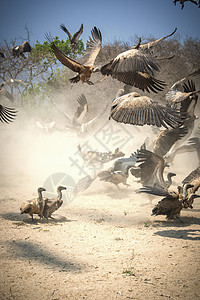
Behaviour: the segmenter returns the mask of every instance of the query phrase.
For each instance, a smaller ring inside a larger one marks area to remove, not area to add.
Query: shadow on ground
[[[18,221],[28,224],[41,224],[48,223],[46,224],[55,223],[61,223],[74,221],[75,220],[70,220],[63,216],[55,214],[53,218],[51,220],[51,218],[47,220],[48,219],[41,219],[37,216],[36,215],[32,221],[32,218],[27,215],[21,215],[20,213],[10,212],[9,213],[5,213],[0,215],[0,217],[6,220],[15,221],[17,222]]]
[[[54,253],[52,253],[49,251],[45,250],[43,246],[38,245],[29,241],[14,241],[16,242],[11,241],[13,242],[8,242],[8,245],[11,246],[12,250],[17,258],[25,258],[31,261],[33,261],[33,260],[46,265],[49,267],[55,267],[67,272],[74,272],[78,270],[81,270],[83,266],[79,263],[71,261],[71,260],[60,257]]]
[[[200,240],[200,230],[194,230],[190,229],[186,230],[175,230],[169,229],[171,230],[168,230],[158,231],[153,234],[158,235],[164,237],[179,239],[190,240]]]
[[[180,228],[181,227],[186,227],[195,224],[200,225],[200,218],[189,216],[183,216],[185,217],[181,217],[181,219],[176,219],[170,220],[164,219],[166,220],[154,220],[153,225],[151,226],[156,227],[176,227]]]

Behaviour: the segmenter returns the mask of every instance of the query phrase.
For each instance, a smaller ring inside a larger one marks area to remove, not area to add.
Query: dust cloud
[[[1,186],[13,191],[20,190],[23,196],[27,197],[36,193],[38,187],[43,185],[46,179],[56,173],[62,173],[70,175],[76,183],[81,178],[88,175],[92,176],[98,171],[84,166],[83,161],[77,148],[80,143],[83,151],[95,150],[101,152],[114,151],[118,146],[124,153],[127,158],[142,145],[142,143],[147,142],[147,149],[151,150],[152,144],[157,134],[158,130],[149,126],[138,127],[130,125],[120,124],[112,120],[108,120],[110,109],[110,105],[116,94],[119,88],[123,88],[123,84],[108,78],[103,84],[97,84],[90,86],[81,83],[65,89],[64,91],[60,90],[51,97],[57,109],[48,98],[42,105],[41,103],[32,107],[27,105],[16,107],[18,114],[13,123],[0,125],[1,148],[0,162],[1,168]],[[81,94],[85,95],[87,99],[89,108],[88,115],[84,122],[87,122],[97,115],[99,116],[88,130],[83,134],[77,134],[76,130],[69,128],[71,121],[61,112],[64,111],[72,118],[78,106],[77,99]],[[177,155],[173,163],[169,168],[171,172],[178,173],[174,183],[179,184],[186,175],[196,167],[196,153],[185,154]],[[39,128],[35,123],[38,122],[54,122],[54,126],[47,131],[43,128]],[[96,186],[94,192],[91,185],[90,191],[96,193],[98,188],[102,192],[105,186],[109,188],[110,184],[101,182]],[[105,169],[111,166],[114,162],[110,162],[103,167]],[[94,76],[94,83],[99,78]],[[134,182],[131,177],[130,184]],[[195,156],[191,161],[191,155]]]

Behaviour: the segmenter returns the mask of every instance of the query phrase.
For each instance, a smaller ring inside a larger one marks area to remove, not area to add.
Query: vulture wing
[[[79,104],[79,105],[76,112],[75,113],[73,120],[73,124],[81,124],[85,116],[88,111],[88,105],[87,100],[84,94],[82,94],[77,100]]]
[[[0,120],[3,124],[3,122],[7,123],[11,122],[15,119],[17,111],[15,109],[6,107],[1,105],[0,106]]]
[[[104,75],[111,75],[114,73],[118,73],[135,72],[140,71],[138,72],[146,73],[152,75],[154,75],[154,71],[159,71],[159,66],[157,60],[151,56],[142,52],[141,50],[136,49],[132,49],[121,53],[114,59],[108,64],[102,67],[100,72]],[[111,73],[107,74],[109,70],[109,68]]]
[[[32,49],[30,45],[26,40],[21,46],[23,52],[31,52]]]
[[[111,107],[111,111],[109,119],[111,118],[118,122],[142,126],[146,124],[149,125],[154,125],[158,127],[164,126],[166,129],[168,126],[175,127],[180,126],[183,122],[179,115],[177,110],[173,110],[172,108],[162,106],[157,102],[153,100],[146,96],[141,96],[140,94],[133,92],[120,97],[114,100]]]
[[[145,186],[141,188],[136,191],[138,193],[145,193],[161,196],[167,196],[172,197],[172,196],[168,191],[167,189],[162,186],[158,184],[154,184],[153,186]]]
[[[138,150],[137,157],[137,163],[141,163],[137,166],[139,166],[141,170],[141,183],[145,185],[151,183],[159,182],[158,181],[158,177],[160,172],[163,172],[164,164],[164,159],[156,154],[152,152],[145,149],[140,149],[142,150]]]
[[[159,80],[152,76],[146,73],[141,72],[137,71],[138,72],[130,72],[132,71],[128,72],[112,73],[112,78],[116,79],[119,81],[129,85],[133,86],[142,90],[142,91],[146,91],[148,92],[153,91],[151,92],[157,93],[157,91],[162,91],[165,85],[166,85],[164,81]]]
[[[197,168],[190,173],[182,182],[185,186],[185,184],[189,184],[194,185],[193,190],[193,192],[196,192],[200,186],[200,167]]]
[[[83,24],[81,24],[81,26],[79,30],[74,34],[73,39],[78,42],[78,40],[80,36],[83,32]]]
[[[140,45],[140,48],[145,49],[147,48],[148,49],[150,48],[159,42],[173,35],[177,30],[177,28],[175,28],[175,30],[170,34],[154,41],[144,44]]]
[[[98,54],[100,51],[102,43],[102,38],[101,31],[95,27],[94,27],[91,32],[92,38],[90,36],[89,39],[86,45],[86,57],[87,59],[84,65],[89,66],[94,66],[94,63]]]
[[[164,130],[160,131],[155,141],[154,142],[154,153],[158,154],[158,155],[163,157],[169,151],[176,141],[180,140],[183,137],[188,133],[188,129],[185,125],[184,127],[172,128],[173,129]]]
[[[67,32],[67,34],[71,43],[72,40],[72,35],[71,34],[67,29],[64,24],[61,23],[60,27],[66,34]]]
[[[64,65],[69,68],[73,71],[79,73],[80,73],[80,72],[83,67],[81,64],[72,59],[66,55],[56,47],[54,43],[52,42],[50,45],[50,46],[58,60]]]

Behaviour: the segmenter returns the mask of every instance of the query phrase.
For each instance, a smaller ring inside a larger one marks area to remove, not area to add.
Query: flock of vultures
[[[191,208],[195,198],[200,197],[197,193],[200,183],[200,167],[191,172],[180,184],[175,191],[168,190],[172,183],[172,177],[177,174],[169,172],[166,179],[164,175],[165,167],[170,166],[176,154],[180,153],[196,151],[200,160],[200,127],[194,133],[194,127],[196,118],[195,110],[200,90],[196,90],[194,78],[200,75],[200,69],[195,70],[174,84],[166,94],[166,106],[146,95],[142,96],[137,92],[130,92],[130,87],[135,87],[147,93],[157,93],[163,90],[166,85],[165,82],[155,77],[155,72],[159,72],[160,68],[159,64],[160,60],[171,58],[154,57],[151,50],[156,44],[173,35],[177,29],[170,34],[154,41],[142,44],[140,39],[136,46],[119,54],[106,64],[99,67],[95,66],[95,60],[101,50],[102,42],[102,37],[100,29],[94,27],[87,42],[83,64],[69,57],[56,47],[49,33],[46,37],[57,59],[65,66],[75,72],[75,76],[68,80],[74,84],[80,81],[85,84],[92,85],[92,73],[97,72],[103,75],[101,82],[109,76],[125,84],[124,89],[120,89],[111,104],[109,118],[121,123],[137,126],[149,125],[161,129],[152,145],[143,145],[128,158],[118,147],[114,152],[99,152],[93,151],[83,152],[80,145],[78,148],[85,163],[89,165],[96,164],[102,165],[107,162],[114,160],[112,167],[101,171],[93,177],[88,176],[80,180],[77,184],[75,192],[79,193],[88,188],[97,176],[102,181],[109,182],[119,188],[119,183],[128,186],[127,182],[128,176],[135,176],[143,186],[136,193],[147,193],[164,197],[155,205],[152,211],[152,215],[164,215],[169,219],[180,218],[180,213],[183,208]],[[67,187],[59,186],[57,190],[58,194],[57,198],[50,199],[43,197],[42,192],[46,190],[40,186],[38,190],[38,197],[32,200],[24,202],[20,209],[22,213],[28,213],[31,217],[35,214],[42,218],[52,218],[52,214],[63,204],[62,191]],[[86,97],[82,95],[78,98],[79,106],[72,121],[73,126],[83,127],[82,120],[88,109]],[[14,120],[17,113],[15,109],[0,105],[0,121],[8,123]],[[12,53],[15,58],[27,59],[24,53],[31,52],[31,47],[26,40],[23,44],[12,48]],[[20,80],[10,79],[0,85],[0,94],[13,102],[13,97],[6,89],[6,85],[19,84],[27,84]],[[62,23],[60,28],[67,33],[73,50],[77,47],[79,38],[83,31],[83,24],[73,36]],[[181,145],[187,140],[187,145]],[[1,53],[2,60],[5,54]]]

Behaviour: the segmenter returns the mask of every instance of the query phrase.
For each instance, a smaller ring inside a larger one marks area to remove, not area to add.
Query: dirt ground
[[[1,213],[0,217],[1,237],[0,267],[1,271],[1,286],[0,291],[1,299],[123,299],[200,299],[200,284],[199,245],[200,235],[200,202],[196,199],[193,210],[182,211],[182,222],[176,221],[166,221],[164,216],[151,217],[151,209],[157,200],[147,196],[136,195],[133,188],[123,188],[119,191],[107,183],[94,182],[90,189],[74,199],[69,205],[63,205],[55,215],[55,220],[41,220],[36,216],[33,223],[28,215],[19,215],[19,208],[24,196],[21,191],[15,191],[15,196],[4,189],[1,193]]]
[[[120,190],[108,183],[100,182],[97,178],[88,189],[78,195],[69,205],[65,203],[54,215],[54,220],[45,221],[36,216],[34,221],[27,215],[20,215],[20,206],[23,201],[33,198],[37,187],[42,185],[44,174],[50,160],[54,161],[48,152],[48,163],[45,163],[46,149],[43,154],[41,150],[47,145],[52,152],[52,157],[59,148],[58,141],[65,141],[62,148],[64,149],[62,158],[66,156],[66,144],[70,142],[59,136],[40,138],[30,141],[27,136],[18,132],[17,136],[13,125],[9,124],[9,132],[13,138],[8,138],[7,131],[1,132],[2,149],[0,191],[0,225],[1,229],[0,262],[1,278],[0,299],[49,299],[53,300],[72,299],[87,299],[91,300],[112,299],[181,299],[190,300],[200,299],[200,255],[199,251],[200,229],[200,201],[196,198],[193,209],[182,210],[181,221],[167,221],[164,216],[151,217],[151,210],[161,197],[136,194],[135,190],[142,186],[132,178],[128,178],[129,187],[120,186]],[[176,169],[177,176],[172,188],[176,187],[191,170],[195,168],[195,162],[186,168],[186,161],[184,157],[177,167],[176,162],[171,170]],[[54,148],[50,147],[48,143],[52,139],[58,142]],[[40,153],[40,165],[36,164],[39,154]],[[59,171],[59,161],[55,163]],[[51,174],[51,169],[46,173]]]

